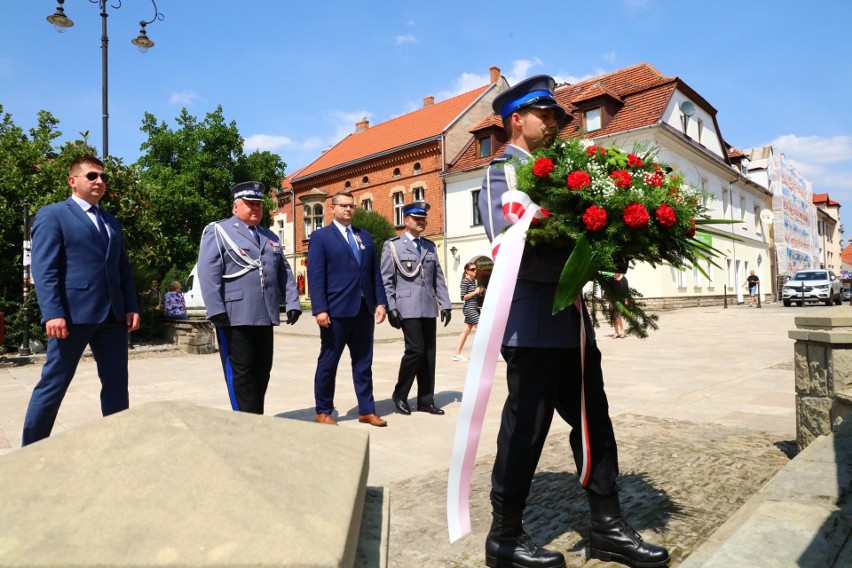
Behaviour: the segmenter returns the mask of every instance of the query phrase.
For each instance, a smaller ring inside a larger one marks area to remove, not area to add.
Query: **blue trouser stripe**
[[[229,359],[229,347],[224,333],[222,328],[217,327],[217,336],[219,341],[220,353],[227,387],[233,411],[239,411],[239,407],[236,398],[233,382],[233,371]]]

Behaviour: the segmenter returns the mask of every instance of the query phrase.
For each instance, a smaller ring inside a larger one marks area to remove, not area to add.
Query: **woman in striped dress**
[[[475,278],[477,269],[475,263],[469,263],[465,265],[463,278],[461,282],[461,298],[463,302],[464,327],[459,338],[455,352],[451,359],[454,361],[465,361],[468,359],[461,354],[463,347],[468,336],[473,329],[478,324],[480,311],[479,304],[479,299],[485,292],[485,288],[477,285]]]

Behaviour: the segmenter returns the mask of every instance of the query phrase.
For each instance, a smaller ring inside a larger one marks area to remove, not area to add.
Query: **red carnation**
[[[656,211],[655,215],[660,225],[665,228],[669,228],[675,225],[676,221],[676,215],[674,209],[665,203],[662,203]]]
[[[538,158],[535,162],[532,169],[533,174],[540,178],[544,178],[548,176],[554,170],[554,165],[551,159],[547,158]]]
[[[696,227],[694,219],[690,219],[691,226],[689,230],[687,232],[687,237],[692,239],[695,235],[696,231]]]
[[[627,165],[630,167],[641,167],[643,164],[642,160],[637,156],[633,154],[629,154],[628,156],[628,160]]]
[[[603,155],[601,156],[606,156],[606,151],[604,147],[599,146],[595,145],[587,146],[585,150],[589,157],[594,157],[598,154]]]
[[[607,225],[607,214],[605,210],[594,205],[591,205],[586,211],[582,217],[584,223],[587,230],[594,231],[598,231]]]
[[[625,170],[618,170],[611,173],[610,177],[615,183],[616,187],[623,188],[628,188],[631,186],[632,180],[630,173]]]
[[[648,212],[644,206],[640,203],[633,203],[625,208],[623,218],[627,226],[633,228],[642,228],[647,226],[650,219]]]
[[[577,170],[568,175],[567,182],[567,186],[572,190],[581,190],[589,187],[591,180],[589,174],[583,171]]]
[[[658,174],[660,173],[646,173],[644,178],[646,184],[654,186],[659,187],[663,185],[663,178]]]

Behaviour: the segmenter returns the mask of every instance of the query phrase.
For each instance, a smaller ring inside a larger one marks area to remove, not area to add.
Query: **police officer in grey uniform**
[[[451,303],[444,275],[438,260],[435,243],[421,236],[426,229],[429,204],[423,201],[416,201],[403,207],[405,233],[386,241],[381,258],[381,274],[388,301],[388,320],[393,327],[404,330],[405,351],[400,364],[397,384],[392,395],[392,399],[398,411],[406,416],[411,413],[407,398],[416,376],[417,382],[417,410],[443,416],[444,411],[434,404],[436,345],[436,321],[439,305],[441,320],[447,326],[451,318]]]
[[[260,414],[264,413],[264,400],[272,367],[273,327],[280,324],[279,306],[285,299],[287,324],[295,324],[301,313],[295,280],[278,238],[272,231],[259,225],[263,212],[264,183],[245,182],[233,186],[233,217],[209,224],[203,232],[198,261],[198,276],[208,318],[216,327],[227,386],[233,410]]]

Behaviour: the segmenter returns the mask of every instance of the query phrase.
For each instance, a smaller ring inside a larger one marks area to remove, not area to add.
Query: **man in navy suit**
[[[62,401],[86,346],[91,345],[102,387],[100,395],[102,414],[106,416],[128,408],[128,333],[139,328],[139,311],[130,264],[118,221],[110,214],[97,207],[106,190],[107,179],[102,161],[87,154],[70,163],[68,182],[73,194],[66,201],[42,207],[36,215],[32,231],[32,268],[37,298],[48,338],[46,360],[40,380],[32,392],[24,423],[22,446],[49,437]]]
[[[302,313],[294,278],[277,236],[267,228],[259,225],[262,219],[265,184],[249,181],[233,186],[233,217],[209,224],[204,230],[199,251],[198,276],[208,318],[216,326],[221,358],[233,410],[262,414],[273,361],[273,327],[280,324],[279,305],[285,301],[286,324],[294,325]]]
[[[585,307],[581,313],[572,307],[552,315],[553,296],[570,249],[525,245],[502,344],[502,354],[506,362],[508,391],[497,440],[497,454],[493,468],[491,497],[493,522],[486,540],[486,565],[525,568],[565,568],[563,554],[537,546],[523,530],[522,518],[539,458],[555,411],[572,427],[570,441],[577,469],[581,472],[587,447],[588,478],[583,483],[589,503],[592,522],[589,535],[591,557],[648,568],[665,566],[669,561],[667,549],[645,542],[622,518],[616,481],[619,473],[617,449],[602,377],[601,358]],[[531,159],[533,150],[552,143],[558,131],[558,121],[567,115],[553,97],[554,79],[544,74],[527,79],[496,96],[491,106],[501,116],[508,141],[504,157],[495,160],[486,173],[478,203],[488,238],[493,241],[510,223],[503,216],[502,195],[515,187],[514,163]],[[584,358],[581,351],[580,326],[585,327],[587,340]],[[583,416],[588,426],[588,439],[583,436]]]
[[[333,220],[331,224],[311,233],[308,255],[308,283],[313,313],[320,328],[321,346],[315,377],[316,423],[336,425],[333,417],[335,385],[338,364],[344,348],[350,348],[353,378],[358,404],[360,422],[382,427],[388,424],[376,414],[373,394],[372,369],[374,324],[380,324],[385,320],[387,300],[378,266],[374,244],[369,233],[351,226],[355,207],[354,198],[348,193],[339,193],[332,198]]]

